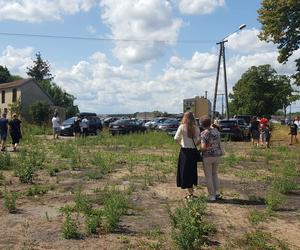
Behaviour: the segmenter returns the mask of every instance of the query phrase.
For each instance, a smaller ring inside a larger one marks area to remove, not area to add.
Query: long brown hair
[[[186,112],[183,117],[181,123],[185,125],[187,129],[187,134],[189,138],[193,138],[195,135],[195,128],[196,122],[194,116],[192,112]]]

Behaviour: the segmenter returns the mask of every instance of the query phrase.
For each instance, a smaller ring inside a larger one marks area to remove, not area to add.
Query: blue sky
[[[96,41],[44,38],[0,35],[0,65],[6,65],[12,73],[26,77],[26,68],[32,65],[32,61],[36,52],[40,51],[43,57],[51,64],[55,82],[77,98],[76,103],[82,111],[93,111],[99,113],[124,113],[159,110],[170,112],[182,112],[182,99],[203,95],[208,90],[208,97],[212,99],[216,73],[218,53],[217,41],[238,28],[240,24],[246,23],[246,28],[230,36],[226,45],[229,91],[244,72],[253,65],[270,64],[281,74],[290,74],[296,69],[292,60],[285,65],[281,65],[276,62],[277,53],[276,46],[259,41],[257,37],[260,27],[257,17],[260,1],[256,0],[139,0],[33,0],[0,0],[0,33],[17,33],[100,38],[110,38],[110,41]],[[219,94],[224,92],[223,81],[220,81]],[[218,100],[217,109],[221,108],[220,100]],[[124,38],[130,41],[117,41]],[[300,55],[298,50],[294,57]],[[293,105],[296,110],[299,105]]]

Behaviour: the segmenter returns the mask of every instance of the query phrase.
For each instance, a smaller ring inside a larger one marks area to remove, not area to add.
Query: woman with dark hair
[[[254,116],[251,121],[250,124],[250,130],[251,140],[253,145],[259,146],[260,133],[259,129],[260,125],[260,122],[258,121],[256,116]]]
[[[211,120],[208,118],[204,118],[202,121],[202,126],[204,127],[204,131],[201,134],[201,149],[203,153],[203,165],[206,182],[207,187],[208,191],[208,201],[214,201],[217,199],[222,199],[219,190],[218,167],[220,157],[223,153],[222,152],[220,141],[220,135],[219,131],[215,128],[211,126]]]
[[[179,155],[177,171],[177,186],[188,190],[188,195],[184,198],[189,199],[194,198],[194,192],[193,185],[197,185],[198,178],[197,169],[197,150],[196,145],[198,144],[200,137],[200,131],[198,126],[196,126],[196,122],[194,116],[192,112],[186,112],[184,115],[180,126],[179,126],[174,138],[179,144],[181,147]]]
[[[21,122],[18,118],[18,117],[16,113],[15,112],[12,116],[12,120],[10,120],[8,124],[9,126],[9,131],[11,136],[13,148],[14,153],[17,149],[17,147],[19,143],[21,138],[22,138],[21,126]]]

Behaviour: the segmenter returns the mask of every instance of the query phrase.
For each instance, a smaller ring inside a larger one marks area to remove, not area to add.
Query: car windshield
[[[119,125],[128,124],[130,120],[124,119],[120,119],[122,120],[118,120],[113,123]]]
[[[175,119],[167,119],[169,120],[165,120],[164,123],[165,124],[175,124],[180,123]]]
[[[237,123],[234,121],[220,121],[220,125],[223,126],[233,126]]]
[[[65,125],[73,124],[76,118],[77,117],[72,117],[68,119],[63,122],[62,124]]]

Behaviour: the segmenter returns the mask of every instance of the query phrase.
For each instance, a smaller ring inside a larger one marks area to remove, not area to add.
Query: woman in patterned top
[[[188,190],[188,195],[184,198],[189,199],[196,197],[194,195],[193,185],[197,185],[198,176],[197,171],[197,151],[196,146],[200,140],[200,131],[198,126],[196,126],[196,122],[194,116],[192,112],[186,112],[183,117],[181,124],[178,129],[174,138],[178,143],[181,147],[179,155],[177,170],[177,186]]]
[[[220,142],[220,135],[219,131],[215,128],[211,127],[211,121],[209,118],[205,118],[202,122],[202,126],[206,129],[201,133],[201,149],[203,153],[203,164],[206,181],[207,188],[209,193],[208,198],[209,201],[214,201],[217,199],[222,199],[219,190],[218,167],[220,157],[222,153]]]

